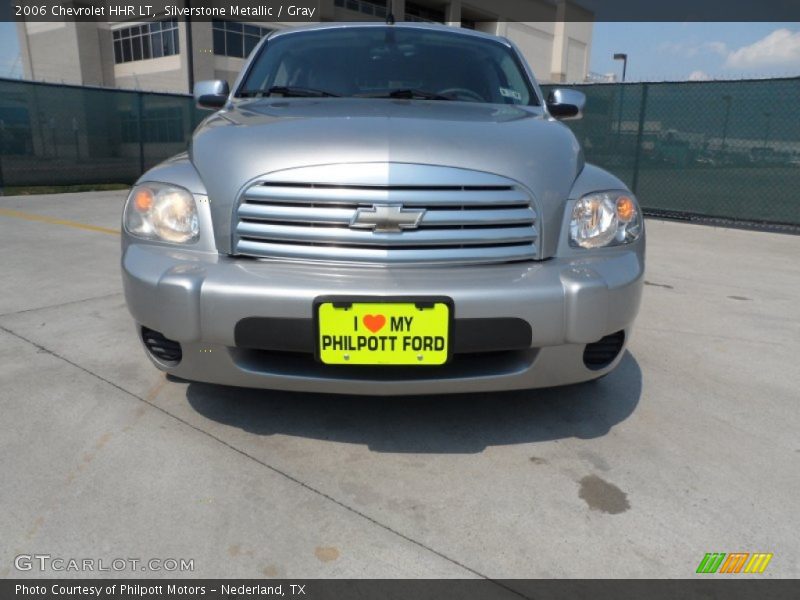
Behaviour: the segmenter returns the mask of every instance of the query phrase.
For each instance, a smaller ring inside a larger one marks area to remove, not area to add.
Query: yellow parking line
[[[50,224],[61,225],[92,231],[110,234],[119,235],[121,231],[114,229],[108,228],[67,220],[61,219],[9,209],[0,208],[0,216],[4,216],[48,223]]]

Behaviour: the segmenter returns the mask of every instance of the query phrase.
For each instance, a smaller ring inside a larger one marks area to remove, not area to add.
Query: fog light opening
[[[583,360],[586,367],[592,370],[600,370],[611,364],[617,357],[620,353],[624,345],[625,339],[625,331],[619,331],[604,337],[600,340],[586,345],[583,356]]]
[[[178,365],[182,358],[182,350],[179,342],[167,338],[161,333],[142,326],[141,331],[142,340],[148,352],[155,360],[164,365],[170,367]]]

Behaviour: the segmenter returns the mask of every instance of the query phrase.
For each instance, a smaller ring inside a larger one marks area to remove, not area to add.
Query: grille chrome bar
[[[311,227],[240,222],[237,227],[237,232],[241,238],[255,241],[260,240],[315,244],[359,245],[387,247],[392,246],[398,247],[427,245],[434,246],[473,245],[495,245],[515,243],[533,243],[536,237],[530,227],[483,228],[461,229],[422,229],[393,233],[374,232],[367,230],[356,230],[340,227]]]
[[[538,257],[538,217],[530,195],[515,182],[496,176],[473,171],[417,165],[391,165],[389,169],[402,175],[400,185],[382,185],[367,177],[368,183],[331,181],[329,175],[318,184],[313,167],[284,172],[290,176],[287,180],[261,180],[245,189],[238,203],[233,235],[235,253],[258,258],[386,264],[479,264],[531,260]],[[387,204],[425,210],[418,227],[397,232],[385,232],[352,228],[351,224],[359,209]],[[414,178],[415,173],[422,173],[420,185]]]
[[[346,226],[350,223],[358,208],[351,207],[285,206],[247,203],[239,208],[239,217],[244,220],[271,221],[294,223],[336,224]],[[531,224],[535,221],[536,214],[530,207],[501,209],[469,210],[439,210],[429,207],[421,227],[438,226],[459,226]]]
[[[249,256],[298,260],[352,262],[374,264],[484,264],[527,260],[531,260],[531,249],[530,245],[483,247],[475,246],[464,248],[445,248],[434,251],[430,249],[405,249],[359,248],[338,246],[322,247],[293,244],[279,244],[240,240],[238,246],[240,253]]]
[[[431,187],[424,189],[408,189],[377,186],[357,186],[349,187],[308,185],[304,187],[294,185],[290,186],[270,183],[250,187],[245,193],[245,201],[250,202],[283,203],[293,203],[306,204],[312,201],[316,204],[356,203],[369,205],[375,203],[396,203],[410,206],[484,204],[489,205],[530,205],[530,198],[522,191],[509,186],[505,189],[485,189],[481,187],[462,187],[455,189],[451,186]]]

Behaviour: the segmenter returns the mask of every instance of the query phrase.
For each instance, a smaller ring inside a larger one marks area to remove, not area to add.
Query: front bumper
[[[624,352],[604,368],[590,369],[582,362],[585,346],[617,331],[629,332],[639,308],[643,281],[644,247],[642,240],[628,247],[607,249],[590,257],[556,258],[544,261],[490,266],[377,268],[251,260],[134,242],[125,247],[122,261],[123,281],[128,308],[137,323],[181,343],[184,352],[180,363],[171,367],[150,357],[158,367],[184,379],[238,386],[327,393],[385,395],[473,392],[544,387],[582,382],[601,376],[614,368]],[[312,320],[314,300],[321,296],[425,297],[446,295],[453,300],[456,319],[514,318],[525,320],[531,327],[531,348],[514,351],[456,357],[452,364],[434,368],[384,368],[332,367],[319,364],[308,354],[254,351],[236,346],[235,330],[238,322],[254,317]]]

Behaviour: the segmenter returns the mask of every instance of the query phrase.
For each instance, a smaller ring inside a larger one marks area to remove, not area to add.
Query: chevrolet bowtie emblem
[[[350,223],[350,227],[356,229],[368,229],[378,233],[398,233],[404,230],[417,228],[426,212],[426,209],[407,209],[398,204],[376,204],[369,208],[362,207],[357,210]]]

